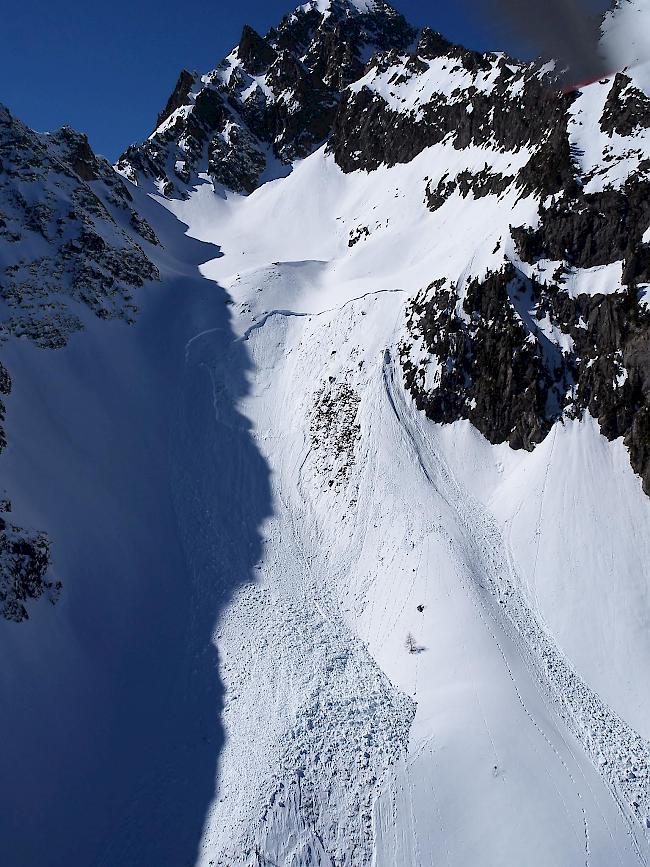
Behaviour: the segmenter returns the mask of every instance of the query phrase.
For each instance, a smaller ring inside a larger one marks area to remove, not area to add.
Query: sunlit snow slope
[[[226,744],[219,772],[219,796],[208,816],[201,863],[376,864],[386,865],[645,864],[649,844],[607,768],[623,765],[642,791],[647,746],[649,712],[646,562],[650,507],[620,443],[607,444],[590,418],[558,426],[533,454],[491,446],[465,422],[441,428],[425,420],[404,390],[396,357],[404,328],[405,300],[437,269],[461,270],[468,255],[457,234],[488,250],[513,213],[488,201],[460,203],[448,221],[426,210],[419,193],[439,154],[434,149],[401,167],[345,176],[322,151],[305,160],[290,177],[266,185],[248,198],[215,196],[208,184],[173,209],[198,237],[219,241],[225,255],[202,266],[203,275],[227,287],[233,301],[233,326],[252,358],[251,392],[240,405],[272,474],[273,513],[264,527],[264,548],[255,584],[242,590],[222,620],[215,639],[226,666]],[[370,224],[377,213],[383,219],[365,243],[348,248],[350,225]],[[411,634],[416,653],[404,647]]]

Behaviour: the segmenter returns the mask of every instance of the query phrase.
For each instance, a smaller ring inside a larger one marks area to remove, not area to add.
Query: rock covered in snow
[[[44,596],[53,604],[57,603],[62,587],[62,582],[48,578],[48,571],[50,564],[50,542],[43,532],[28,531],[9,522],[4,516],[0,516],[0,616],[6,620],[19,623],[29,618],[27,604]],[[11,507],[9,501],[3,500],[0,511],[5,512],[10,511]]]
[[[64,346],[70,334],[82,327],[77,304],[84,305],[100,318],[133,320],[137,310],[132,291],[158,276],[157,270],[142,247],[158,242],[152,229],[132,207],[132,198],[124,181],[115,173],[108,162],[94,155],[85,137],[66,127],[54,134],[38,135],[12,116],[6,108],[0,107],[0,259],[2,310],[0,317],[0,339],[9,335],[24,336],[46,349]]]
[[[135,211],[128,187],[106,160],[96,157],[85,136],[65,127],[53,134],[38,135],[0,107],[0,343],[12,338],[26,338],[43,350],[64,348],[73,333],[83,328],[83,308],[101,319],[121,319],[132,323],[138,311],[133,291],[159,276],[158,270],[143,248],[159,245],[153,228]],[[18,622],[28,617],[28,602],[47,594],[54,603],[62,585],[47,578],[50,545],[44,533],[23,529],[2,518],[0,526],[0,616]],[[12,388],[9,373],[0,363],[0,394],[7,395]],[[0,449],[6,446],[5,433],[0,427]],[[0,401],[0,423],[4,421],[5,407]],[[7,500],[5,512],[12,507]]]
[[[647,419],[650,411],[650,370],[647,347],[648,319],[643,299],[650,276],[648,182],[650,147],[650,102],[626,74],[593,85],[588,92],[567,93],[559,88],[548,65],[520,63],[502,54],[470,52],[425,29],[412,51],[377,53],[360,78],[344,91],[327,147],[345,173],[410,162],[429,147],[453,147],[455,169],[440,166],[435,178],[428,178],[423,197],[431,212],[454,206],[458,199],[493,199],[497,211],[515,200],[532,200],[538,217],[528,225],[514,225],[495,251],[498,267],[436,278],[413,302],[408,322],[411,334],[402,347],[405,379],[418,404],[435,421],[448,423],[466,417],[493,443],[507,442],[514,448],[534,449],[558,419],[592,413],[609,439],[624,437],[633,465],[650,492],[650,444]],[[610,268],[607,286],[590,286],[590,269]],[[505,156],[511,157],[507,172],[495,169]],[[352,247],[361,239],[362,226],[349,242]],[[477,154],[484,166],[476,171]]]
[[[343,89],[361,75],[367,62],[377,51],[406,49],[415,36],[415,30],[388,4],[381,2],[363,3],[350,0],[312,0],[296,9],[263,37],[245,25],[238,47],[214,70],[202,76],[183,70],[152,135],[143,144],[130,146],[117,163],[119,171],[135,182],[148,178],[155,180],[166,196],[184,195],[202,172],[216,183],[242,193],[251,193],[264,177],[286,173],[294,160],[304,158],[328,139]]]

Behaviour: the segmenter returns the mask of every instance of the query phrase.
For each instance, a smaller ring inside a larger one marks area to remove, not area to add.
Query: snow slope
[[[533,454],[491,446],[465,422],[439,429],[418,413],[402,389],[397,357],[406,299],[433,276],[466,268],[469,238],[484,252],[505,235],[514,207],[525,220],[527,201],[497,206],[492,198],[463,201],[445,213],[427,211],[418,193],[447,157],[441,147],[427,150],[408,165],[345,176],[322,150],[306,160],[289,177],[266,185],[248,197],[214,195],[210,184],[199,187],[189,201],[169,205],[199,238],[219,241],[225,255],[204,265],[202,272],[227,287],[234,303],[233,327],[252,355],[254,386],[241,405],[272,474],[273,516],[267,525],[258,581],[230,606],[216,637],[236,700],[224,708],[228,739],[218,777],[220,795],[207,820],[201,864],[314,863],[446,864],[638,864],[649,857],[642,822],[633,818],[632,801],[646,817],[650,692],[642,673],[648,665],[646,552],[650,507],[619,443],[607,444],[590,419],[559,425]],[[359,758],[358,735],[369,744],[370,780],[357,773],[341,792],[329,776]],[[366,818],[372,803],[373,845],[349,824],[352,814]],[[408,722],[408,706],[396,696],[411,697],[415,715],[406,750],[398,733]],[[310,738],[301,733],[315,702],[324,722]],[[364,240],[349,248],[350,227],[372,226]],[[371,719],[365,717],[379,689],[389,691]],[[348,697],[350,669],[367,670]],[[421,651],[410,655],[403,645],[410,632]],[[268,764],[249,763],[251,743]],[[265,713],[264,732],[256,733],[261,698]],[[463,247],[449,227],[463,224]],[[279,648],[276,661],[265,660],[265,648]],[[391,684],[379,688],[375,664]],[[389,743],[382,735],[396,725]]]
[[[199,275],[197,265],[219,251],[184,237],[184,227],[143,196],[137,207],[155,223],[162,245],[156,255],[162,282],[139,292],[141,315],[136,326],[101,321],[79,307],[85,328],[57,352],[46,352],[18,339],[4,348],[16,385],[7,401],[7,448],[2,457],[3,478],[19,518],[52,534],[52,569],[65,585],[56,609],[44,599],[32,605],[28,622],[3,630],[0,681],[4,702],[0,723],[1,741],[0,832],[5,843],[5,864],[193,864],[207,806],[214,793],[215,768],[224,734],[219,717],[225,696],[211,637],[218,612],[238,586],[251,580],[261,547],[258,528],[270,510],[268,472],[250,435],[248,423],[225,398],[216,419],[211,373],[219,367],[221,351],[232,343],[225,293]],[[229,355],[230,392],[245,393],[248,361],[243,350]],[[200,357],[189,355],[188,342],[209,328],[212,334],[211,348]]]

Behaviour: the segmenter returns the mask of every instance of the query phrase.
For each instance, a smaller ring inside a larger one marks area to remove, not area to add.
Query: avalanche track
[[[246,587],[224,618],[217,639],[235,700],[225,707],[227,738],[218,786],[221,795],[210,816],[204,840],[204,864],[292,864],[460,865],[509,863],[582,865],[647,864],[648,846],[618,784],[626,775],[629,756],[646,761],[646,744],[605,706],[575,673],[526,600],[509,551],[494,518],[453,475],[434,430],[405,394],[394,360],[401,324],[401,295],[371,292],[315,314],[273,310],[244,332],[253,362],[253,388],[241,407],[272,473],[274,512],[263,532],[265,542],[256,585]],[[408,634],[415,636],[415,653],[403,647]],[[623,760],[616,751],[623,742],[629,746]]]
[[[416,199],[427,169],[425,160],[389,171],[380,191],[374,175],[343,176],[322,151],[248,197],[215,196],[210,185],[200,185],[187,202],[166,203],[199,239],[219,244],[225,255],[202,264],[200,273],[229,292],[230,332],[200,331],[188,346],[186,364],[209,368],[214,418],[223,419],[231,405],[247,428],[269,474],[270,499],[251,580],[240,583],[219,615],[214,637],[224,689],[224,740],[198,858],[202,865],[363,865],[412,867],[517,864],[630,866],[648,863],[648,688],[633,674],[649,655],[642,631],[645,543],[650,511],[620,442],[607,444],[590,418],[558,425],[532,455],[489,444],[467,423],[437,427],[419,413],[404,389],[398,360],[405,329],[405,303],[438,268],[466,268],[447,235]],[[395,229],[350,249],[346,224],[367,220],[376,208],[397,213]],[[318,191],[328,204],[314,211],[303,190]],[[234,486],[238,510],[261,510]],[[243,363],[247,388],[237,381]]]

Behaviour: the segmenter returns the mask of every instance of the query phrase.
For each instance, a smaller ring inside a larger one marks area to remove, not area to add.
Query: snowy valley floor
[[[459,443],[446,442],[417,414],[403,392],[393,359],[402,308],[399,295],[386,293],[350,302],[331,313],[303,318],[276,314],[248,336],[257,379],[244,407],[272,473],[274,514],[264,529],[265,551],[256,585],[241,591],[222,623],[216,642],[227,660],[226,685],[237,697],[224,713],[227,737],[221,770],[219,803],[211,814],[204,843],[206,865],[216,851],[225,863],[260,863],[413,865],[580,864],[643,864],[647,845],[561,719],[549,686],[539,682],[535,660],[496,602],[501,585],[517,578],[494,518],[453,475],[444,455]],[[464,459],[473,459],[482,446],[470,432],[460,429]],[[265,720],[260,752],[269,765],[261,768],[250,756],[251,743],[260,744],[259,715]],[[404,648],[407,634],[413,635],[419,651],[411,654]],[[242,782],[243,765],[255,776]],[[373,828],[365,853],[366,823]],[[251,862],[236,859],[250,849]]]

